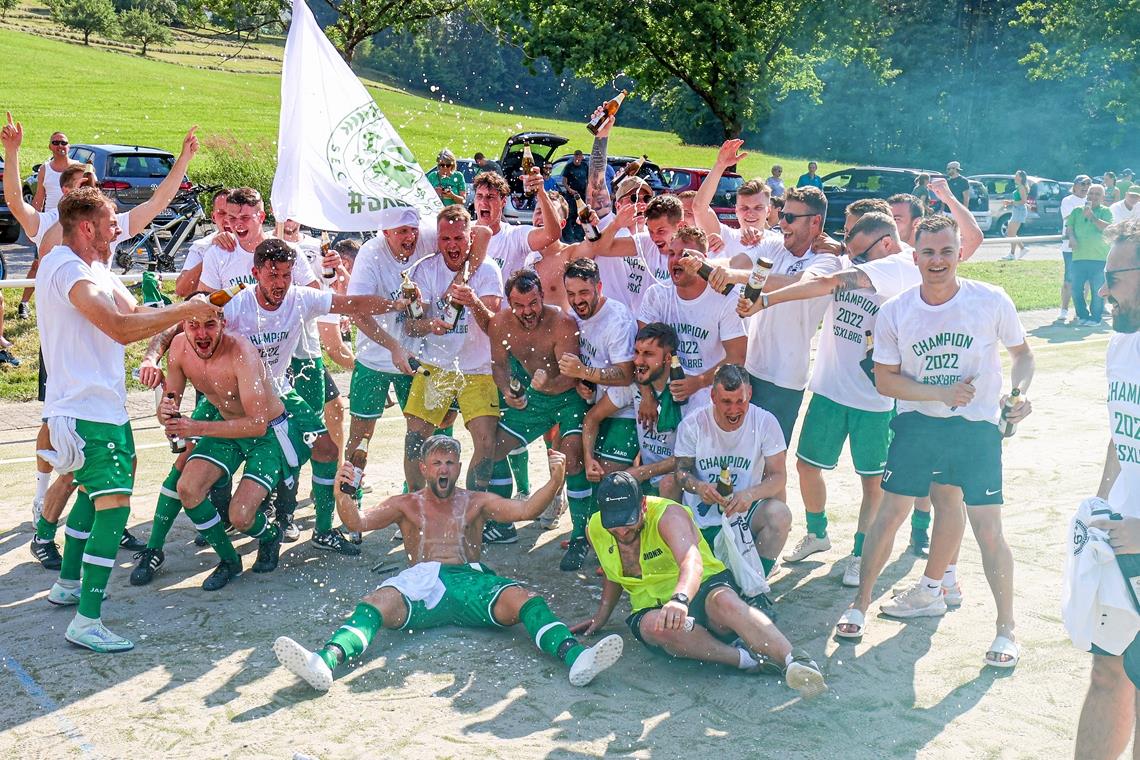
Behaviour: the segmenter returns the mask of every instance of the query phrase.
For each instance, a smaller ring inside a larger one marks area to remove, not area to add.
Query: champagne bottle
[[[441,319],[445,323],[453,330],[457,328],[464,311],[463,305],[457,303],[449,297]],[[469,260],[464,262],[463,268],[461,273],[460,284],[466,284],[469,276]]]
[[[1020,388],[1014,387],[1002,408],[999,427],[1002,437],[1007,438],[1012,436],[1016,431],[1016,423],[1008,421],[1007,417],[1013,410],[1023,402]]]
[[[746,284],[744,292],[744,297],[753,303],[760,297],[764,283],[773,265],[771,261],[758,257],[753,269]]]
[[[181,436],[174,434],[169,437],[171,452],[178,454],[182,453],[186,450],[187,446],[186,440]],[[165,397],[171,400],[175,399],[175,393],[168,392]],[[181,418],[180,413],[176,411],[170,418]]]
[[[409,305],[407,309],[407,316],[413,319],[421,319],[424,315],[424,311],[418,297],[416,285],[410,279],[410,270],[405,270],[401,272],[402,281],[401,286],[401,296],[409,301]]]
[[[868,329],[865,333],[865,344],[866,348],[864,358],[860,360],[860,366],[874,385],[875,382],[873,352],[873,332]]]
[[[508,391],[510,396],[515,399],[525,398],[526,393],[520,380],[516,377],[512,376],[509,382]]]
[[[245,283],[239,282],[227,288],[213,292],[207,297],[210,303],[218,307],[223,307],[235,296],[246,287]]]
[[[723,497],[730,497],[733,493],[733,487],[730,473],[728,467],[722,467],[718,478],[716,487],[717,493]]]
[[[669,377],[670,382],[677,381],[685,379],[686,375],[681,365],[679,356],[674,355],[671,360],[670,364]],[[687,403],[687,399],[678,403],[684,404]]]
[[[363,472],[366,465],[369,441],[367,438],[363,438],[351,454],[348,461],[353,466],[353,478],[351,482],[347,483],[342,482],[339,487],[341,491],[346,494],[352,495],[356,494],[362,482]]]
[[[529,142],[524,144],[521,161],[521,166],[522,178],[528,177],[535,165],[532,151]],[[526,195],[531,196],[535,193],[531,191],[526,191]]]
[[[321,236],[321,253],[322,257],[326,256],[330,251],[331,241],[327,231],[322,231]],[[333,268],[322,264],[322,275],[324,279],[330,281],[336,279],[336,272]]]
[[[713,268],[706,260],[702,260],[700,267],[697,272],[698,275],[707,282],[712,274]],[[734,286],[732,283],[728,283],[718,290],[721,294],[726,295],[731,292]],[[685,255],[687,256],[692,255],[687,253]]]
[[[608,117],[616,115],[628,93],[629,92],[623,88],[618,95],[614,98],[605,102],[602,107],[602,112],[595,118],[591,118],[587,123],[586,127],[591,133],[596,135],[604,122]]]
[[[576,191],[573,194],[578,220],[584,231],[586,239],[592,242],[598,240],[602,234],[591,220],[592,211]]]

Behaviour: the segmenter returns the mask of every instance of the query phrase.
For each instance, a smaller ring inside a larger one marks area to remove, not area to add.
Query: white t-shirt
[[[931,417],[946,418],[958,416],[971,420],[998,423],[1000,419],[999,401],[1004,389],[998,342],[1009,348],[1023,344],[1026,337],[1012,300],[1000,287],[959,277],[960,289],[948,302],[935,306],[923,302],[920,288],[913,288],[885,302],[880,309],[874,332],[874,362],[888,365],[900,365],[904,376],[925,384],[950,385],[971,378],[976,391],[971,403],[953,410],[941,401],[897,401],[898,413],[917,411]]]
[[[1063,224],[1061,250],[1064,252],[1071,252],[1071,245],[1068,239],[1067,221],[1069,216],[1074,209],[1081,208],[1086,204],[1086,199],[1070,194],[1063,198],[1060,204],[1060,213]]]
[[[303,257],[316,278],[318,285],[317,289],[323,292],[333,292],[328,281],[322,275],[322,267],[321,241],[317,238],[303,234],[298,242],[289,244],[298,254],[298,262]],[[307,322],[304,333],[294,352],[294,358],[307,359],[321,358],[323,354],[320,341],[318,323],[339,324],[339,315],[325,314]]]
[[[490,339],[478,325],[470,308],[464,307],[456,327],[443,335],[428,334],[422,340],[421,357],[424,362],[446,369],[454,367],[457,361],[459,370],[466,374],[491,375]],[[449,269],[441,253],[420,262],[414,271],[414,280],[419,286],[424,300],[426,316],[441,317],[447,305],[443,297],[448,288],[459,274]],[[478,297],[503,296],[503,286],[499,267],[489,255],[470,277],[468,284]]]
[[[29,238],[37,248],[48,231],[59,222],[59,213],[58,208],[53,208],[47,211],[36,211],[39,223],[37,233]],[[123,242],[131,237],[130,232],[130,211],[117,213],[115,217],[121,233],[112,241],[110,247],[112,252]]]
[[[386,241],[381,235],[366,242],[358,252],[346,291],[348,295],[377,295],[394,301],[399,298],[402,281],[401,272],[411,267],[419,260],[430,253],[422,248],[423,235],[422,230],[417,246],[408,262],[401,262],[394,257]],[[375,371],[390,373],[400,372],[393,363],[390,350],[372,341],[363,331],[357,330],[355,358],[363,365]],[[406,312],[388,312],[372,316],[376,324],[386,331],[414,356],[421,356],[421,338],[409,336],[405,329]],[[417,280],[414,268],[411,275],[412,281]]]
[[[761,482],[764,472],[765,458],[785,451],[787,447],[777,420],[772,413],[750,404],[741,425],[736,431],[725,431],[716,423],[713,407],[708,406],[682,420],[677,432],[675,451],[676,457],[693,457],[699,478],[703,481],[716,484],[722,467],[728,467],[735,490],[742,490]],[[721,512],[719,506],[706,505],[694,494],[685,491],[683,503],[692,508],[698,527],[720,525]]]
[[[663,322],[673,327],[678,337],[677,355],[687,376],[706,372],[723,361],[726,355],[724,341],[742,337],[746,335],[742,319],[736,313],[736,289],[726,297],[707,285],[697,299],[687,300],[680,297],[675,286],[670,282],[654,284],[647,292],[637,316],[638,323]],[[706,387],[701,389],[689,399],[686,408],[702,406],[710,402],[710,388]]]
[[[816,298],[780,303],[763,310],[748,319],[748,349],[745,368],[753,376],[787,389],[804,390],[809,379],[810,343],[832,299],[829,295]],[[792,275],[807,271],[831,274],[842,268],[840,258],[829,254],[816,254],[809,249],[804,255],[798,258],[782,247],[772,258],[773,264],[771,274]]]
[[[224,309],[227,330],[246,337],[257,347],[279,396],[293,388],[286,374],[297,344],[301,340],[306,322],[329,312],[332,302],[332,293],[305,286],[294,285],[288,288],[281,305],[273,311],[261,308],[256,299],[257,291],[253,287],[243,290],[227,303]]]
[[[42,260],[36,275],[37,323],[48,380],[42,417],[65,416],[95,422],[119,425],[127,423],[125,377],[125,347],[105,334],[86,318],[70,301],[70,291],[80,281],[90,281],[110,300],[117,293],[133,304],[136,300],[106,265],[100,262],[87,265],[68,246],[58,245]]]
[[[255,280],[252,273],[254,257],[253,252],[247,251],[239,245],[231,252],[212,244],[202,251],[203,267],[199,282],[200,289],[212,291],[227,288],[240,282],[254,286]],[[292,282],[297,285],[307,285],[317,279],[306,258],[298,256],[293,268]]]
[[[1116,512],[1131,517],[1140,517],[1140,333],[1114,333],[1109,343],[1106,360],[1106,371],[1109,387],[1107,398],[1111,435],[1121,470],[1107,499]]]
[[[211,247],[218,232],[216,231],[207,235],[200,237],[191,243],[187,252],[181,271],[186,271],[192,269],[202,263],[203,259],[203,253],[207,248]]]
[[[1140,218],[1140,202],[1135,203],[1131,209],[1128,209],[1123,199],[1110,205],[1110,211],[1112,212],[1114,224],[1131,219]]]
[[[579,328],[579,351],[583,364],[590,367],[604,368],[631,361],[634,353],[634,339],[637,329],[636,323],[629,309],[621,302],[606,298],[600,308],[588,319],[584,320],[572,311]],[[627,419],[635,417],[635,409],[624,409],[614,416]],[[595,399],[599,398],[604,386],[599,386]]]
[[[648,429],[638,419],[637,424],[638,440],[642,464],[654,464],[673,456],[677,430],[662,432]],[[611,401],[620,411],[613,416],[623,418],[629,418],[629,411],[635,415],[642,401],[642,386],[636,383],[627,386],[609,386],[605,390]],[[688,410],[691,405],[686,405],[683,409]]]
[[[784,239],[782,234],[770,229],[764,230],[761,239],[756,243],[750,246],[745,246],[741,240],[743,233],[742,229],[728,226],[721,222],[719,232],[725,246],[722,252],[714,255],[719,258],[726,258],[730,259],[739,254],[747,255],[753,267],[759,257],[771,261],[784,250]]]
[[[873,332],[879,309],[884,301],[921,283],[921,275],[913,260],[912,250],[908,246],[902,252],[856,266],[871,279],[874,289],[836,290],[824,320],[817,346],[814,369],[808,386],[810,390],[844,406],[871,412],[888,412],[894,407],[894,399],[881,396],[860,365],[866,354],[866,333]]]
[[[632,235],[638,255],[625,257],[609,256],[598,256],[595,260],[598,266],[602,284],[602,291],[606,298],[625,304],[634,315],[638,312],[642,300],[649,287],[658,282],[653,271],[663,268],[668,276],[667,256],[665,262],[660,262],[661,255],[648,233],[643,232]],[[628,228],[617,231],[616,238],[631,237]],[[653,269],[648,262],[654,262]]]
[[[532,252],[528,241],[529,233],[537,228],[531,225],[512,225],[504,223],[500,225],[500,230],[491,237],[487,247],[487,256],[495,261],[499,268],[502,280],[508,279],[515,271],[523,268],[527,257]]]

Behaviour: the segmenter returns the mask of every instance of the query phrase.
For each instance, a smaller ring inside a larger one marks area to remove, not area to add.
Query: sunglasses
[[[52,140],[51,143],[52,146],[67,146],[69,143],[65,140]]]
[[[780,212],[779,217],[781,220],[789,224],[793,223],[798,219],[803,218],[807,218],[815,216],[821,216],[821,214],[815,213],[810,213],[800,214],[789,212]]]
[[[1124,268],[1104,271],[1106,286],[1110,289],[1116,285],[1117,281],[1117,274],[1132,271],[1140,271],[1140,267],[1130,267],[1128,268]]]
[[[891,236],[885,233],[875,240],[862,252],[850,258],[853,263],[859,264],[865,262],[869,254],[881,241]],[[847,242],[845,238],[840,245],[840,254],[848,254]]]
[[[652,200],[653,197],[651,193],[637,194],[636,191],[630,193],[625,197],[629,200],[634,200],[643,203],[647,203]]]

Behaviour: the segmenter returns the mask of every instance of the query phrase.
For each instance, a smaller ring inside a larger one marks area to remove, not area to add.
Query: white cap
[[[419,226],[420,220],[420,214],[416,208],[408,206],[394,206],[382,210],[379,228],[382,231],[394,229],[403,226]]]

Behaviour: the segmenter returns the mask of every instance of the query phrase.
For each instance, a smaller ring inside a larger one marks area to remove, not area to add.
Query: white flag
[[[292,19],[284,53],[278,147],[278,162],[272,190],[272,207],[278,220],[289,218],[316,229],[347,231],[377,230],[380,210],[393,206],[415,206],[424,214],[433,216],[443,206],[418,163],[367,91],[324,34],[304,0],[293,0]]]

